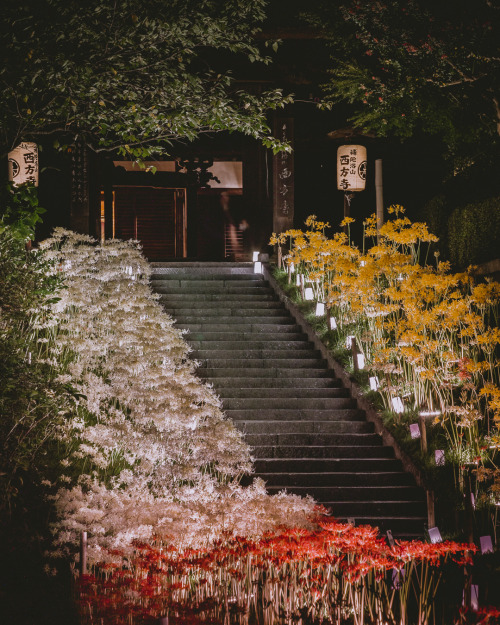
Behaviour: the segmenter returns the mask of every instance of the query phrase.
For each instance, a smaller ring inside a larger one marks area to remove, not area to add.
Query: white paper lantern
[[[341,145],[337,151],[337,188],[346,192],[356,192],[365,190],[366,180],[367,158],[366,147],[359,145]]]
[[[337,329],[337,325],[336,318],[334,317],[330,317],[330,329],[333,330]]]
[[[257,251],[253,251],[253,262],[255,262],[259,261],[259,252]]]
[[[323,316],[325,313],[325,304],[320,302],[319,301],[316,305],[316,310],[315,312],[316,316]]]
[[[257,274],[262,274],[262,263],[260,262],[254,262],[254,273]]]
[[[28,142],[23,142],[8,154],[9,174],[9,180],[13,182],[15,186],[28,182],[32,183],[34,186],[38,186],[38,175],[39,171],[38,160],[38,149],[36,143]]]
[[[374,391],[378,390],[379,386],[379,380],[377,376],[374,376],[369,378],[370,389]]]
[[[355,338],[355,336],[353,335],[348,335],[346,338],[346,347],[347,349],[351,349],[353,341]]]
[[[357,365],[359,369],[364,369],[365,365],[365,357],[364,355],[359,353],[359,354],[356,355],[357,361]]]
[[[313,290],[311,287],[307,287],[305,290],[304,296],[305,300],[313,300]]]

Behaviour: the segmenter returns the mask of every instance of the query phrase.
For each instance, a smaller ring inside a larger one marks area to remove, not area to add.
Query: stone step
[[[328,500],[319,502],[323,505],[331,508],[333,513],[336,517],[349,515],[356,518],[358,515],[367,516],[377,516],[387,518],[393,516],[405,516],[407,517],[418,516],[425,519],[426,512],[425,503],[422,501],[407,501],[394,499],[386,501],[369,500],[365,501],[344,501]]]
[[[217,377],[212,380],[212,384],[221,395],[226,392],[253,392],[254,389],[273,389],[280,392],[284,391],[290,393],[296,390],[314,391],[314,389],[340,389],[344,390],[339,379],[330,376],[322,377],[289,377],[272,378],[264,377],[254,377],[246,379],[239,377]]]
[[[297,369],[319,369],[326,363],[318,358],[310,358],[306,356],[302,358],[298,357],[268,358],[225,358],[203,359],[199,368],[220,369],[226,369],[230,368],[239,369],[255,369],[265,371],[272,370],[275,368],[283,373],[288,370],[293,371]]]
[[[183,336],[191,345],[195,342],[213,343],[214,345],[222,344],[225,342],[235,341],[247,344],[253,342],[258,342],[266,345],[271,341],[273,344],[283,342],[283,343],[294,342],[298,343],[302,341],[307,342],[307,335],[297,332],[288,332],[284,333],[278,332],[259,332],[261,333],[232,331],[222,332],[203,332],[199,331],[189,332]]]
[[[382,442],[380,436],[374,433],[370,434],[345,434],[318,432],[314,433],[292,432],[279,432],[277,433],[254,433],[245,435],[245,441],[250,445],[254,447],[263,446],[295,446],[300,445],[309,446],[314,445],[341,446],[345,448],[344,454],[349,453],[356,454],[358,449],[360,457],[367,447],[371,448],[373,447],[382,448]],[[392,452],[392,448],[387,448]]]
[[[317,420],[322,421],[328,420],[335,421],[364,421],[365,415],[363,411],[355,408],[349,408],[353,400],[348,399],[338,401],[346,401],[345,408],[340,403],[338,409],[321,410],[307,409],[225,409],[224,411],[228,417],[236,421],[246,421],[271,419],[287,421],[298,420],[313,421]]]
[[[267,491],[274,494],[282,490],[302,496],[310,495],[318,501],[323,502],[330,501],[332,506],[336,506],[336,502],[343,502],[352,501],[369,503],[370,501],[389,502],[397,501],[414,502],[420,505],[424,503],[421,490],[415,486],[399,485],[382,486],[377,484],[362,486],[347,485],[343,486],[316,486],[312,483],[314,485],[302,487],[294,487],[280,488],[266,484]]]
[[[380,472],[397,471],[401,471],[402,469],[400,461],[395,459],[348,459],[314,458],[276,459],[272,458],[265,459],[260,458],[255,460],[254,466],[256,475],[267,473],[283,472],[298,473],[339,472],[358,472],[365,473],[368,471]]]
[[[262,351],[278,353],[283,352],[309,351],[317,354],[318,352],[311,348],[311,344],[303,340],[282,340],[274,340],[270,346],[268,341],[259,337],[250,338],[242,340],[218,340],[214,341],[208,340],[193,340],[189,335],[187,338],[190,345],[197,354],[204,352],[217,353],[221,351],[240,353],[244,351],[249,351],[256,352],[258,349],[262,354]]]
[[[239,314],[257,311],[261,311],[260,314],[267,314],[267,311],[279,310],[283,314],[281,306],[279,302],[269,300],[267,301],[249,301],[247,302],[239,300],[229,301],[200,301],[192,300],[180,300],[176,302],[168,301],[170,302],[163,304],[163,309],[172,314],[172,311],[179,311],[179,314],[183,314],[182,311],[202,310],[203,311],[214,311],[218,312],[232,310],[231,314]]]
[[[309,398],[312,400],[317,399],[341,397],[349,397],[348,390],[342,387],[334,388],[306,388],[299,386],[285,388],[267,387],[240,388],[235,386],[231,388],[221,387],[218,386],[217,393],[225,402],[226,399],[281,398],[289,399],[293,398],[300,399]],[[298,384],[303,381],[297,381]]]
[[[214,368],[202,367],[197,369],[197,373],[198,377],[213,379],[214,386],[217,384],[216,379],[229,377],[238,378],[248,378],[243,382],[246,384],[249,378],[274,378],[278,379],[285,378],[292,378],[299,381],[303,378],[333,378],[332,372],[322,368],[292,368],[270,367],[265,368],[251,367],[242,368],[228,367],[224,368],[220,367]]]
[[[269,331],[270,326],[283,325],[296,325],[290,317],[271,314],[272,311],[265,315],[259,314],[254,315],[250,314],[242,315],[227,315],[221,316],[216,314],[210,315],[205,311],[200,314],[196,314],[196,311],[191,311],[190,315],[182,315],[181,319],[177,318],[178,323],[196,327],[197,324],[206,325],[211,324],[220,327],[230,324],[235,328],[237,327],[241,328],[252,327],[255,325],[267,325],[266,331]]]
[[[285,489],[295,492],[299,488],[309,489],[323,487],[341,487],[349,489],[353,487],[373,488],[378,487],[387,487],[391,489],[397,487],[407,487],[416,488],[410,475],[401,471],[385,472],[377,472],[371,471],[366,473],[356,472],[289,473],[260,473],[259,477],[263,479],[268,489],[274,488],[274,492]]]
[[[175,324],[178,329],[189,330],[190,334],[185,335],[188,337],[197,332],[205,333],[206,332],[228,332],[232,333],[239,331],[245,334],[253,333],[254,335],[267,334],[274,332],[275,336],[289,334],[295,334],[300,331],[300,327],[289,319],[287,323],[280,324],[258,323],[253,322],[245,324],[232,324],[230,325],[213,321],[200,324],[199,320],[195,323],[178,322]]]
[[[168,301],[168,296],[173,295],[197,294],[204,295],[209,295],[213,294],[222,295],[226,294],[231,295],[271,295],[275,298],[275,293],[271,287],[261,286],[249,286],[244,283],[238,286],[227,286],[224,288],[212,285],[202,286],[177,286],[166,282],[160,286],[155,286],[155,292],[165,297],[160,297],[160,302]]]
[[[170,275],[194,275],[198,276],[218,274],[219,275],[254,274],[254,270],[253,263],[243,263],[240,265],[230,265],[223,263],[216,264],[210,263],[199,263],[195,264],[186,262],[175,266],[155,263],[149,263],[152,267],[152,278],[156,279]]]
[[[328,445],[327,443],[318,445],[287,445],[283,444],[273,446],[269,445],[261,446],[252,445],[252,456],[256,459],[284,459],[307,458],[344,459],[361,458],[365,460],[394,458],[394,450],[388,447],[384,447],[380,445],[371,447],[367,446],[353,448],[349,446]]]
[[[234,420],[235,424],[242,433],[247,434],[290,434],[299,433],[310,434],[314,433],[337,434],[370,434],[374,432],[374,425],[366,421],[337,420],[317,421],[286,420],[278,421],[270,419],[268,420],[243,420]]]
[[[196,276],[186,276],[178,277],[170,276],[166,279],[158,280],[153,280],[152,285],[154,289],[160,292],[164,288],[182,288],[189,292],[189,290],[200,290],[217,288],[219,290],[226,289],[248,289],[254,287],[267,287],[267,283],[260,278],[252,276],[242,275],[228,276],[208,276],[201,280]]]
[[[205,349],[194,349],[191,354],[192,358],[199,360],[204,360],[210,362],[218,362],[227,360],[241,362],[242,360],[247,361],[263,361],[266,363],[285,360],[294,362],[298,360],[305,360],[315,362],[321,362],[319,351],[311,349],[306,344],[304,349],[279,349],[279,347],[268,349],[249,349],[251,348],[237,350],[227,349],[215,349],[211,350]],[[252,363],[246,366],[254,366]]]
[[[178,307],[164,306],[165,312],[178,319],[198,317],[221,317],[225,318],[230,317],[237,317],[237,320],[246,319],[256,317],[270,319],[280,319],[284,318],[283,309],[275,307],[225,307],[221,306],[215,307],[202,306],[191,308],[182,308]]]
[[[166,272],[160,273],[156,272],[151,275],[151,285],[155,287],[157,283],[174,281],[196,283],[222,283],[222,285],[226,282],[239,282],[243,281],[259,283],[266,283],[261,275],[246,271],[242,272],[206,272],[202,274],[195,272],[189,272]]]
[[[184,290],[182,293],[172,294],[168,294],[168,296],[163,296],[163,301],[177,305],[178,302],[187,303],[195,303],[199,305],[201,303],[212,303],[216,304],[225,303],[238,303],[242,306],[255,303],[276,302],[278,301],[276,297],[272,292],[268,293],[263,293],[259,295],[254,293],[248,294],[242,294],[238,292],[237,294],[219,293],[206,293],[192,292],[186,293]]]
[[[259,397],[256,396],[252,398],[223,398],[223,410],[270,410],[283,412],[294,411],[315,411],[313,412],[336,410],[340,408],[356,408],[356,402],[348,396],[339,397],[308,399],[309,398]]]
[[[427,521],[426,516],[398,516],[394,515],[379,517],[381,516],[363,516],[355,517],[347,515],[335,514],[334,518],[339,521],[344,521],[353,520],[355,526],[368,525],[379,529],[380,533],[384,534],[390,529],[395,538],[409,540],[418,539],[422,539],[424,534]]]

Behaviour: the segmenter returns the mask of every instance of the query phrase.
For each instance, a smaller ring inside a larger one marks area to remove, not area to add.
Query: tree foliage
[[[204,131],[237,131],[258,138],[271,147],[277,147],[266,121],[266,111],[284,104],[286,100],[279,89],[259,94],[240,88],[227,68],[228,59],[266,63],[270,60],[260,52],[254,38],[264,17],[265,0],[138,0],[88,0],[84,3],[73,0],[29,0],[22,3],[9,3],[3,11],[1,40],[6,62],[0,70],[0,116],[4,149],[10,149],[22,139],[39,141],[43,135],[52,135],[56,148],[81,137],[94,151],[113,150],[138,159],[163,151],[173,139],[192,140]]]
[[[485,135],[497,139],[500,132],[500,54],[498,32],[499,5],[496,0],[478,0],[474,2],[459,0],[436,2],[429,0],[347,0],[338,5],[324,4],[314,18],[332,44],[330,77],[325,87],[327,101],[331,103],[343,100],[355,106],[352,120],[357,127],[383,135],[393,134],[406,138],[420,130],[441,135],[448,144],[456,146],[465,141],[474,142]]]

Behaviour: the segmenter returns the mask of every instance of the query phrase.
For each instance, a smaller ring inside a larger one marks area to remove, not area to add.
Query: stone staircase
[[[278,299],[273,290],[260,274],[254,274],[252,263],[153,262],[152,285],[165,309],[177,322],[177,328],[190,330],[186,337],[193,349],[192,357],[201,362],[197,375],[212,384],[222,400],[225,413],[245,435],[245,439],[253,450],[255,474],[264,480],[270,493],[286,490],[300,495],[308,494],[330,509],[337,519],[355,518],[356,524],[367,523],[378,526],[382,531],[391,530],[395,536],[414,537],[423,535],[426,512],[423,491],[416,487],[413,477],[403,471],[400,461],[395,459],[392,447],[383,446],[381,440],[347,391],[315,350],[295,320]]]

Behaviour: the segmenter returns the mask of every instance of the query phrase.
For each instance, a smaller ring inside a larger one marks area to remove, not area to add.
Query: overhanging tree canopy
[[[500,43],[498,36],[498,21],[500,17],[500,5],[497,0],[445,0],[437,2],[433,0],[346,0],[340,3],[320,2],[314,20],[331,43],[331,68],[328,82],[325,86],[327,101],[336,102],[344,100],[355,106],[352,120],[357,127],[382,135],[395,134],[404,138],[421,131],[438,134],[452,147],[465,142],[476,142],[485,137],[496,140],[500,134]]]
[[[217,131],[238,131],[262,140],[269,147],[277,147],[266,122],[266,111],[285,104],[286,100],[278,89],[257,95],[238,88],[229,72],[221,68],[221,55],[237,55],[242,59],[267,63],[269,59],[261,54],[253,39],[264,16],[264,0],[99,0],[30,0],[22,3],[9,3],[3,11],[2,46],[6,60],[0,72],[0,111],[3,151],[9,150],[21,140],[36,140],[52,134],[56,147],[80,138],[94,151],[118,150],[121,154],[140,159],[162,151],[174,139],[192,140],[202,132]],[[219,67],[212,67],[209,58],[217,58]]]

